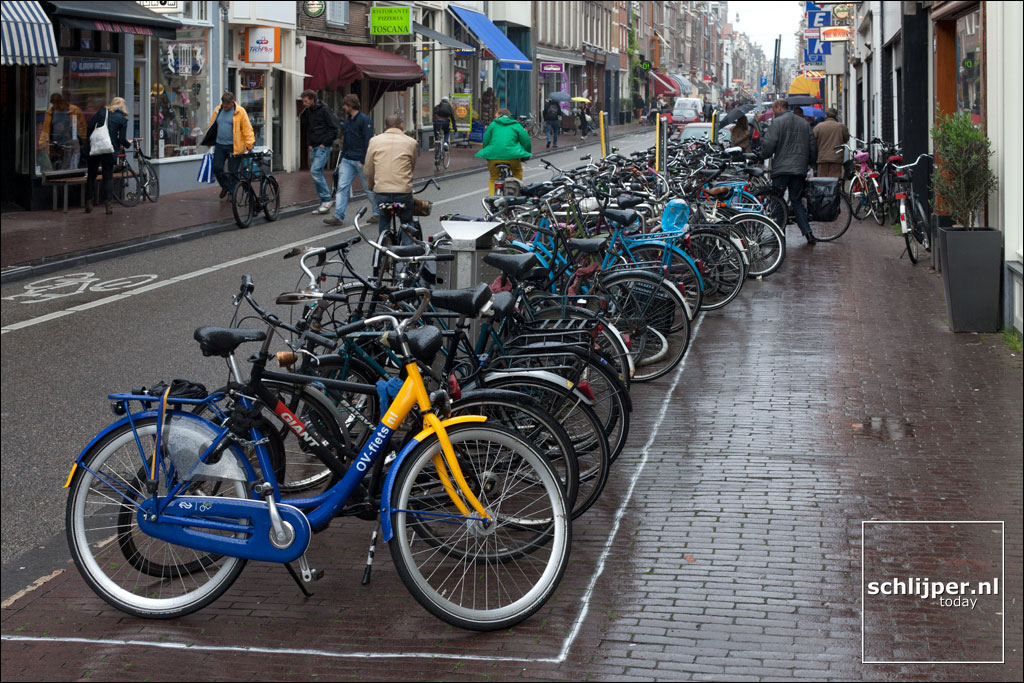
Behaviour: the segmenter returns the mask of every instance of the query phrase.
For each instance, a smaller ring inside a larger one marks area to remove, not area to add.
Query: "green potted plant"
[[[997,188],[997,178],[990,168],[991,142],[981,130],[974,125],[968,112],[942,116],[931,130],[937,166],[932,176],[932,188],[936,195],[939,210],[952,217],[953,227],[940,226],[938,230],[939,255],[951,330],[955,332],[996,332],[999,322],[999,291],[1001,268],[1002,232],[998,229],[978,226],[983,216],[988,196]]]

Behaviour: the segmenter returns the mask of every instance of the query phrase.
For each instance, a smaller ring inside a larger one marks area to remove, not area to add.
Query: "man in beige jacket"
[[[841,178],[843,169],[843,151],[836,152],[834,147],[848,143],[850,135],[846,125],[838,122],[838,111],[834,108],[828,108],[826,119],[813,128],[813,132],[817,140],[818,151],[817,164],[817,177],[826,177]]]
[[[386,131],[371,138],[367,151],[364,169],[368,189],[373,191],[378,205],[400,203],[404,206],[395,213],[403,224],[413,222],[413,203],[412,186],[417,147],[416,140],[404,134],[404,120],[400,113],[389,115],[385,120]],[[390,228],[392,212],[384,209],[380,214],[379,230],[381,235]],[[408,237],[404,237],[403,243],[408,242]]]

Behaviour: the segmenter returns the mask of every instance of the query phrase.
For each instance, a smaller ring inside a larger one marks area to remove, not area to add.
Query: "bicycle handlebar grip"
[[[336,342],[313,332],[307,330],[303,334],[304,338],[312,341],[318,345],[322,346],[332,351],[337,347]]]
[[[240,290],[243,295],[253,292],[255,287],[250,274],[243,274],[242,279],[242,285]]]
[[[360,242],[362,238],[358,235],[338,243],[324,247],[324,251],[328,252],[345,249]]]
[[[435,259],[438,262],[446,262],[455,260],[455,254],[438,254]]]
[[[410,299],[416,298],[418,296],[418,292],[416,288],[402,289],[388,294],[388,298],[391,302],[396,303]]]
[[[360,331],[366,327],[365,321],[357,321],[340,327],[336,330],[336,334],[340,337]]]
[[[348,295],[343,294],[334,292],[329,292],[322,294],[322,299],[328,301],[341,302],[348,301],[349,298]]]
[[[367,207],[365,206],[360,209],[360,210],[357,215],[358,218],[362,218],[364,216],[367,211]]]

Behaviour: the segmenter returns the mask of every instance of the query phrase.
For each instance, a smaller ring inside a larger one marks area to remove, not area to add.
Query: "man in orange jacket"
[[[255,135],[249,118],[245,110],[235,102],[234,94],[226,91],[221,97],[221,105],[216,108],[211,118],[208,129],[200,144],[214,148],[213,169],[221,189],[220,198],[229,197],[234,190],[237,180],[237,173],[242,160],[231,155],[251,151],[255,143]],[[228,164],[228,173],[224,172],[225,160]]]

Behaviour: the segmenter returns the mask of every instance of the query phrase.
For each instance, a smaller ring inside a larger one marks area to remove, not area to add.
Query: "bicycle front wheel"
[[[93,446],[76,469],[70,487],[66,510],[66,534],[72,558],[86,582],[100,597],[119,610],[138,617],[170,618],[192,613],[213,602],[229,588],[244,568],[245,560],[206,553],[153,538],[142,533],[137,524],[139,504],[150,496],[145,486],[147,453],[153,450],[157,430],[156,417],[135,420],[139,443],[129,423],[110,432]],[[247,486],[245,481],[211,481],[194,481],[187,491],[187,495],[247,497]],[[204,433],[194,426],[207,424],[193,418],[167,417],[163,442],[172,447],[178,440],[170,440],[177,425],[189,425],[188,439]],[[212,441],[214,430],[208,429],[210,441],[190,445],[205,449]],[[226,449],[220,459],[239,458],[232,449]],[[162,470],[159,495],[167,494]]]
[[[120,170],[121,177],[113,179],[113,194],[116,201],[126,207],[132,207],[137,205],[142,197],[143,187],[140,178],[130,166],[126,165]]]
[[[254,193],[247,183],[243,182],[238,182],[232,194],[232,210],[237,225],[241,228],[247,228],[251,224],[255,211],[255,202],[256,198]]]
[[[850,227],[853,217],[854,210],[846,193],[840,192],[840,213],[834,221],[828,222],[819,221],[814,224],[813,233],[817,241],[830,241],[835,240],[842,236]]]
[[[468,518],[457,509],[443,487],[434,459],[442,452],[436,437],[419,445],[403,462],[397,477],[392,502],[394,535],[389,544],[397,572],[418,603],[447,623],[469,630],[486,631],[510,628],[535,614],[553,594],[567,567],[571,538],[570,516],[557,475],[535,449],[517,435],[494,425],[464,425],[447,430],[458,463],[471,489],[491,518],[486,524],[473,512]]]
[[[140,163],[140,174],[142,181],[142,187],[145,197],[152,202],[157,202],[160,194],[159,180],[154,167],[148,160],[142,159]]]
[[[269,221],[274,221],[278,219],[280,210],[280,193],[279,186],[275,178],[267,176],[261,184],[261,189],[260,204],[262,205],[265,218]]]
[[[785,257],[786,243],[783,230],[767,217],[754,214],[739,214],[729,219],[737,228],[746,245],[749,259],[748,277],[768,276],[778,270]]]
[[[746,277],[745,265],[740,251],[727,235],[712,230],[698,229],[689,232],[689,246],[691,255],[703,264],[703,276],[705,287],[702,307],[706,310],[715,310],[723,307],[733,300],[739,294]]]

